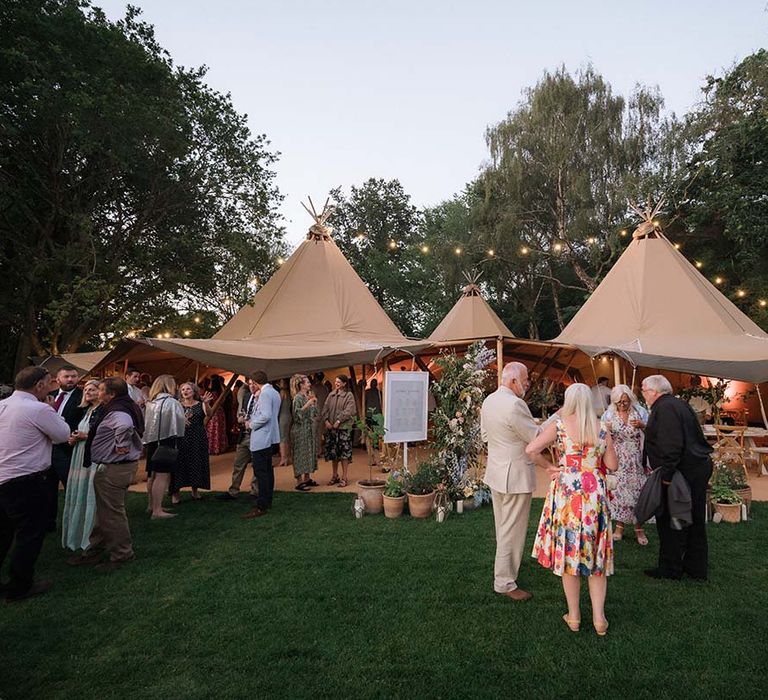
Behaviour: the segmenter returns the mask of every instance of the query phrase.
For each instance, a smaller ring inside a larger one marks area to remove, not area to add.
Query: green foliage
[[[711,500],[715,503],[729,505],[741,504],[743,502],[741,498],[733,489],[726,486],[716,485],[711,488]]]
[[[425,495],[433,492],[441,481],[441,475],[439,470],[434,461],[430,460],[419,463],[416,472],[411,475],[407,482],[407,493],[418,495]]]
[[[730,466],[728,462],[722,461],[717,461],[714,465],[713,475],[710,482],[713,487],[738,490],[747,488],[748,484],[744,476],[743,470],[740,465]]]
[[[128,329],[145,329],[175,309],[210,310],[222,319],[230,307],[246,301],[252,295],[251,279],[270,275],[274,257],[282,245],[275,207],[279,200],[271,168],[275,159],[264,136],[253,137],[229,98],[210,89],[204,82],[205,70],[178,67],[157,43],[151,26],[140,21],[138,10],[129,6],[124,20],[109,22],[101,11],[80,0],[31,0],[4,3],[0,13],[0,209],[4,212],[0,224],[0,325],[18,335],[37,353],[72,351],[87,343],[98,344]]]
[[[389,497],[395,498],[404,496],[407,491],[409,473],[405,471],[399,471],[395,470],[390,472],[387,478],[385,487],[383,494]]]

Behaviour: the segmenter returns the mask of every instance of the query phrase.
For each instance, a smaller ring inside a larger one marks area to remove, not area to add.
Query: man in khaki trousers
[[[526,445],[538,434],[538,428],[523,397],[529,386],[527,368],[522,363],[512,362],[503,367],[501,386],[486,398],[481,409],[481,437],[488,445],[488,455],[484,481],[491,488],[496,535],[496,552],[494,568],[494,591],[517,601],[529,600],[533,594],[518,588],[517,579],[524,548],[532,495],[536,485],[535,467],[525,453]]]

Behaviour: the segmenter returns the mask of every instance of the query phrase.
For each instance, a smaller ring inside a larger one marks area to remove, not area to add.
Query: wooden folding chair
[[[716,440],[713,446],[715,451],[715,457],[720,460],[740,465],[747,479],[749,476],[746,464],[746,454],[748,450],[745,447],[745,433],[748,427],[744,425],[737,425],[733,426],[720,424],[715,424]]]

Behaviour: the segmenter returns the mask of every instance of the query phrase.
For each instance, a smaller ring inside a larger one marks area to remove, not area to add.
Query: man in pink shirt
[[[0,568],[10,550],[10,580],[1,588],[7,602],[14,602],[46,592],[52,585],[50,581],[34,581],[34,567],[42,546],[49,519],[49,497],[50,489],[45,472],[50,469],[52,444],[66,442],[70,434],[70,429],[66,422],[45,400],[51,388],[51,378],[48,371],[40,367],[27,367],[19,372],[15,379],[15,390],[12,396],[0,402],[0,473]]]

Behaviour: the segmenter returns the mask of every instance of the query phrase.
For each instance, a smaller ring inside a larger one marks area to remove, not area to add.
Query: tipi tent
[[[180,357],[209,366],[243,374],[261,368],[272,378],[283,377],[295,373],[375,362],[394,350],[415,351],[426,346],[425,342],[404,337],[378,303],[331,238],[331,228],[325,223],[333,210],[326,205],[321,214],[312,213],[315,219],[306,239],[259,291],[251,304],[244,306],[211,339],[123,339],[100,365],[123,360],[139,365],[145,360],[156,363]]]
[[[555,341],[575,345],[592,357],[608,351],[625,358],[633,365],[758,383],[768,380],[768,335],[704,278],[669,241],[654,222],[652,212],[644,212],[645,220],[634,233],[632,242],[600,284]]]

